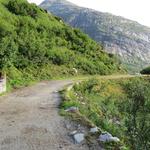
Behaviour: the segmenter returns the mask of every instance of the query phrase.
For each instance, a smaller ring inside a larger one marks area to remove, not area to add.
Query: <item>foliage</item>
[[[150,74],[150,67],[148,67],[144,69],[141,71],[141,74]]]
[[[103,131],[107,131],[113,135],[119,137],[122,142],[117,145],[117,149],[122,149],[123,146],[125,150],[126,149],[137,150],[144,150],[142,149],[148,150],[150,146],[150,137],[149,139],[150,132],[149,128],[150,124],[150,81],[147,79],[137,78],[133,79],[115,80],[105,80],[103,81],[99,79],[94,78],[87,81],[84,81],[79,84],[75,84],[72,90],[68,94],[68,98],[66,98],[61,107],[65,109],[69,106],[78,106],[80,111],[81,115],[88,119],[90,123],[91,122],[97,126]],[[109,150],[109,146],[112,147],[110,149],[115,149],[116,145],[105,145]]]
[[[140,80],[136,80],[131,83],[127,83],[126,86],[126,90],[128,94],[128,101],[126,101],[124,105],[126,106],[126,107],[125,111],[129,113],[127,113],[126,125],[128,129],[127,132],[129,134],[129,138],[130,142],[132,145],[132,149],[141,150],[150,148],[150,137],[149,139],[150,131],[149,127],[150,125],[150,83],[146,82],[141,82]]]
[[[30,17],[36,18],[36,17],[38,13],[38,11],[37,6],[32,4],[30,5],[27,3],[21,1],[20,3],[20,0],[11,0],[13,1],[9,1],[7,7],[9,11],[17,15],[32,16]]]
[[[116,59],[103,52],[102,46],[99,45],[79,30],[72,28],[64,23],[61,19],[48,13],[42,9],[33,4],[29,4],[26,0],[7,0],[9,1],[0,0],[0,62],[0,71],[5,71],[8,75],[10,83],[14,86],[23,85],[29,79],[33,81],[43,79],[48,79],[56,77],[62,77],[74,75],[73,68],[75,68],[78,70],[78,74],[108,74],[119,71],[120,65]],[[12,74],[17,74],[19,73],[19,77],[14,78]],[[9,71],[14,68],[15,72]]]

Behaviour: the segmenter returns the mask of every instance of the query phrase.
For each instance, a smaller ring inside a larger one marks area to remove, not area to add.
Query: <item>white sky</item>
[[[150,0],[67,0],[74,3],[80,6],[91,8],[97,10],[104,12],[108,12],[113,14],[116,15],[125,17],[129,19],[137,21],[142,24],[150,27]],[[39,4],[44,0],[28,0],[29,2],[33,2],[37,4]]]

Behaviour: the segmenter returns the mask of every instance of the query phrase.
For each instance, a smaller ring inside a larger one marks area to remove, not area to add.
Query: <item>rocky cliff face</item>
[[[122,61],[129,69],[134,70],[139,70],[144,67],[148,65],[150,62],[150,28],[144,26],[134,21],[129,20],[121,17],[112,15],[113,14],[99,12],[94,10],[85,8],[79,7],[71,3],[64,0],[45,0],[40,6],[56,15],[60,17],[66,22],[75,27],[79,28],[83,31],[89,35],[95,40],[100,43],[102,43],[105,47],[106,51],[117,55],[121,58]]]

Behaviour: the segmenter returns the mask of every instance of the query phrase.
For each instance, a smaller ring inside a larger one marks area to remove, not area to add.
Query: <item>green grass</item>
[[[143,127],[146,131],[150,122],[150,118],[148,109],[150,109],[150,97],[149,99],[150,93],[150,85],[148,77],[144,79],[139,77],[135,78],[121,78],[115,79],[98,77],[97,79],[93,78],[74,85],[74,87],[69,91],[63,91],[62,94],[63,101],[61,105],[61,114],[66,115],[75,120],[89,127],[97,125],[102,131],[106,131],[110,132],[114,136],[120,137],[121,142],[116,144],[114,143],[108,143],[103,145],[108,149],[137,149],[142,150],[144,147],[146,150],[150,143],[150,139],[148,136],[149,131],[143,135],[142,134],[143,141],[147,142],[146,146],[142,143],[140,139],[141,133],[139,133],[143,131]],[[74,114],[70,113],[66,113],[64,110],[72,106],[76,106],[79,107],[79,112]],[[131,132],[130,128],[132,128],[136,125],[137,127],[135,134]],[[137,124],[132,123],[132,118],[133,118],[136,113],[137,118],[135,118]],[[142,117],[146,115],[144,124],[142,126]],[[139,111],[134,112],[135,108]],[[143,103],[141,105],[140,98]],[[136,133],[140,134],[137,137]],[[132,140],[135,138],[136,141]],[[135,113],[133,116],[133,112]]]

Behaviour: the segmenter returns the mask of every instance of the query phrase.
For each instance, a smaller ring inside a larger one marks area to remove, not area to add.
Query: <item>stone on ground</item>
[[[77,112],[79,110],[78,107],[73,106],[65,110],[67,112]]]
[[[99,136],[99,140],[103,142],[119,142],[121,140],[119,138],[115,137],[114,137],[109,133],[103,133]]]
[[[98,132],[98,127],[95,127],[90,129],[90,133],[94,133]]]
[[[75,143],[79,144],[84,141],[84,134],[82,133],[78,133],[73,136],[75,141]]]

